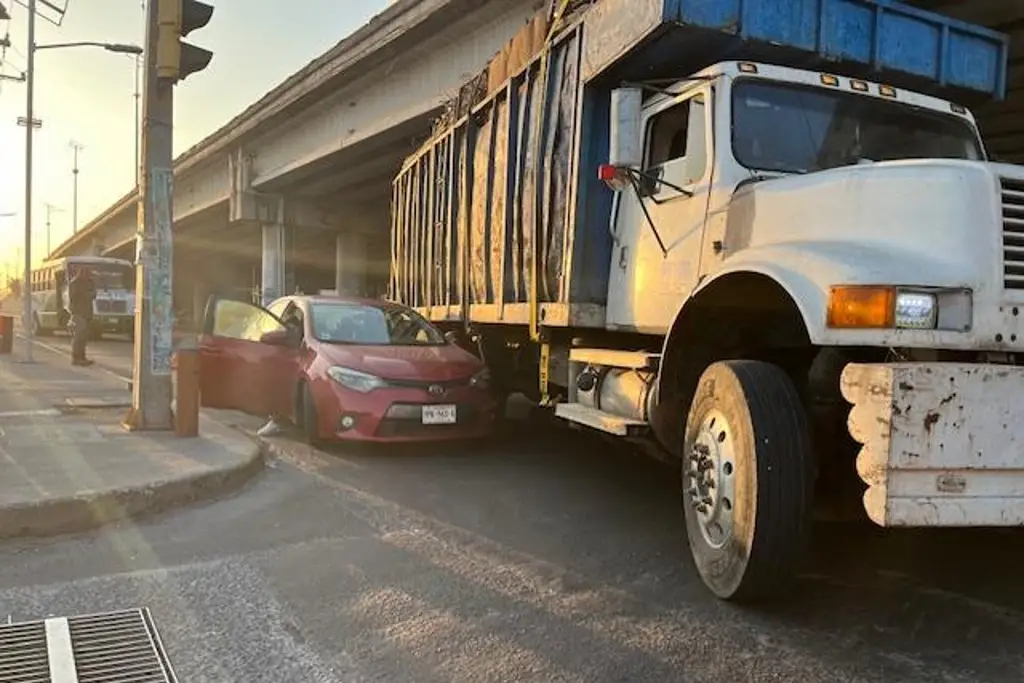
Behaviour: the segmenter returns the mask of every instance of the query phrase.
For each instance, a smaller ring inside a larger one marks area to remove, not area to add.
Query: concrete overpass
[[[211,290],[261,289],[264,300],[299,286],[304,292],[323,288],[366,289],[386,282],[390,178],[406,154],[426,135],[442,104],[482,67],[547,0],[399,0],[175,161],[175,299],[177,308],[198,308]],[[1006,0],[910,0],[914,5],[994,28],[1013,36],[1007,100],[977,109],[990,153],[1002,160],[1024,164],[1024,5]],[[136,223],[136,199],[134,190],[55,250],[54,256],[97,252],[133,258]]]
[[[325,288],[359,289],[386,282],[390,180],[402,160],[429,131],[430,124],[448,98],[484,66],[547,0],[398,0],[371,21],[261,98],[238,116],[175,160],[174,216],[175,228],[175,302],[178,309],[204,301],[209,291],[263,286],[265,299],[300,286],[304,291]],[[51,256],[96,253],[134,258],[137,211],[134,189],[61,245]]]

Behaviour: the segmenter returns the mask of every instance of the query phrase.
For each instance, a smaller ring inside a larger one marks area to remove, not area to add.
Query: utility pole
[[[36,12],[36,0],[28,0],[27,4],[28,16],[26,68],[26,104],[25,123],[26,133],[25,146],[24,257],[24,266],[22,287],[23,321],[23,331],[26,338],[24,359],[27,364],[33,362],[34,332],[34,322],[31,285],[32,200],[33,144],[34,122],[34,76]]]
[[[134,430],[173,430],[171,358],[173,350],[172,224],[173,210],[173,95],[175,84],[190,74],[205,69],[213,53],[180,41],[191,30],[205,26],[212,16],[213,7],[196,0],[149,0],[147,7],[142,140],[142,169],[139,200],[140,206],[137,245],[135,336],[131,409],[125,419],[125,427]]]
[[[78,182],[79,168],[78,164],[79,152],[84,148],[83,145],[72,140],[69,145],[73,151],[73,208],[72,213],[73,233],[77,233],[78,225]]]
[[[58,212],[60,211],[59,207],[47,202],[44,206],[46,210],[46,256],[48,257],[51,252],[51,216],[53,212]]]
[[[141,76],[143,60],[141,55],[134,55],[135,64],[134,89],[133,95],[135,106],[135,145],[134,172],[137,192],[141,186],[141,163],[140,155],[141,133]]]

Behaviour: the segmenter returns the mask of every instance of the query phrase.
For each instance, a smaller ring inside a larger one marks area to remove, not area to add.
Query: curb
[[[42,537],[93,530],[112,523],[151,515],[190,503],[212,499],[240,489],[263,469],[270,449],[261,441],[255,441],[250,457],[239,465],[207,471],[183,478],[166,480],[144,486],[92,493],[59,499],[0,507],[0,539]]]

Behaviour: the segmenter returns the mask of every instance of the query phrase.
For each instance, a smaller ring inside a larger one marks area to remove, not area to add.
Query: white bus
[[[88,267],[92,272],[96,287],[91,334],[99,338],[103,333],[134,334],[135,296],[135,277],[134,264],[130,261],[120,259],[91,256],[71,256],[48,261],[33,271],[31,284],[33,305],[33,319],[31,323],[37,335],[48,335],[57,330],[66,330],[69,319],[68,283],[78,267]]]

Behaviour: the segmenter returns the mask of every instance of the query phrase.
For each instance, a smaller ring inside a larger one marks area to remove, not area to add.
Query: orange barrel
[[[199,359],[198,350],[194,348],[179,348],[174,355],[173,368],[176,375],[177,395],[176,399],[175,432],[178,437],[197,437],[199,432],[199,411],[200,407],[199,380]]]

